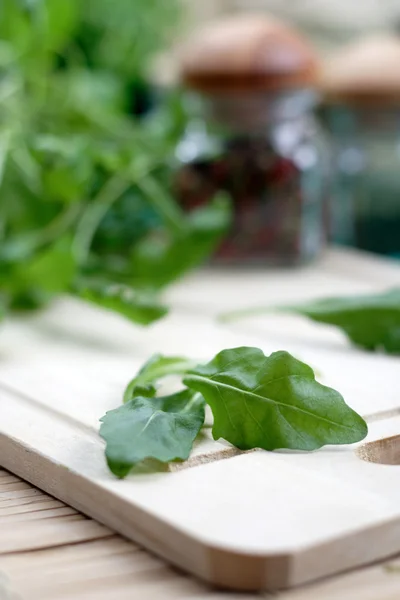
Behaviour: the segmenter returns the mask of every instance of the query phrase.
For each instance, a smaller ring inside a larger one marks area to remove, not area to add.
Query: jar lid
[[[181,63],[181,79],[186,86],[207,93],[230,91],[256,91],[308,87],[316,83],[317,61],[313,50],[297,31],[286,24],[263,14],[261,15],[237,16],[225,19],[208,26],[192,38],[183,49]]]
[[[326,61],[321,73],[321,90],[327,102],[332,103],[359,105],[377,105],[400,104],[400,39],[394,36],[385,35],[364,39],[347,47]]]

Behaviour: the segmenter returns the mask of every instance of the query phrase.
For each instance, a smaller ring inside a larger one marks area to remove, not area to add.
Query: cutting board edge
[[[400,517],[390,518],[379,524],[304,548],[295,548],[285,553],[271,555],[253,554],[212,546],[150,514],[109,490],[69,468],[58,464],[49,457],[38,452],[16,439],[0,433],[0,460],[3,467],[50,494],[149,550],[179,568],[183,569],[217,587],[246,592],[265,590],[273,591],[291,588],[388,558],[399,552],[400,526]],[[120,506],[106,514],[96,507],[105,505],[111,494]],[[354,549],[361,544],[367,551],[362,559]],[[46,478],[39,478],[38,473],[46,471]],[[74,495],[67,493],[73,487]],[[105,502],[100,499],[103,493]],[[163,540],[168,539],[167,546]]]
[[[37,451],[19,440],[0,432],[0,462],[2,467],[106,526],[135,542],[179,568],[183,569],[217,587],[241,591],[256,591],[264,589],[283,589],[289,586],[289,570],[292,557],[288,554],[266,556],[231,550],[211,545],[173,526],[100,485],[94,480],[86,478],[72,469],[56,463],[52,458]],[[107,515],[96,506],[105,506],[111,495],[117,504]],[[46,472],[46,477],[40,477],[40,472]],[[68,490],[74,488],[74,494],[69,494]],[[167,546],[162,540],[168,539]],[[100,498],[103,493],[105,502]],[[154,534],[157,528],[159,535]]]

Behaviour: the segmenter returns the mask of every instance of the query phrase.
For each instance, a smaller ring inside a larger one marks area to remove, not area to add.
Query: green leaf
[[[205,417],[204,402],[201,396],[188,390],[173,395],[159,398],[136,397],[118,408],[107,413],[101,420],[100,434],[106,442],[106,457],[110,470],[117,476],[122,478],[126,476],[134,465],[146,459],[155,459],[162,462],[168,462],[176,460],[186,460],[189,456],[194,441],[203,425]]]
[[[158,0],[118,0],[118,5],[110,4],[109,0],[87,0],[79,3],[83,16],[82,22],[84,49],[90,63],[97,67],[122,75],[131,76],[143,71],[150,57],[159,52],[165,44],[171,41],[171,37],[181,20],[181,3],[176,0],[165,2]]]
[[[87,194],[91,181],[93,167],[89,150],[88,140],[83,137],[70,135],[65,139],[50,135],[40,135],[33,141],[33,151],[36,158],[41,167],[41,181],[43,192],[43,201],[54,202],[62,201],[66,203],[80,200]]]
[[[76,264],[68,243],[60,242],[51,247],[37,254],[32,261],[24,265],[22,269],[23,278],[27,287],[40,288],[46,292],[56,293],[67,291],[72,282],[75,274]]]
[[[47,37],[44,41],[49,48],[55,51],[65,43],[73,32],[78,19],[79,9],[79,5],[74,1],[65,2],[65,0],[44,0],[43,18],[47,21],[45,31]],[[32,1],[30,4],[34,4]]]
[[[207,227],[195,217],[188,218],[171,193],[173,176],[177,167],[171,159],[177,140],[188,119],[179,91],[175,103],[160,102],[147,76],[147,67],[163,44],[170,41],[182,13],[181,0],[171,0],[166,4],[157,0],[119,0],[115,8],[107,0],[1,0],[0,5],[1,137],[0,144],[0,191],[5,201],[0,203],[0,288],[11,310],[43,307],[54,295],[74,289],[83,278],[100,279],[106,275],[107,283],[100,289],[87,285],[81,294],[94,303],[119,313],[136,322],[146,324],[164,315],[167,310],[142,292],[159,289],[205,259],[220,213],[213,208]],[[70,239],[74,256],[57,257],[46,255],[60,238]],[[163,127],[155,127],[156,105],[162,105]],[[127,286],[111,292],[109,283]],[[149,242],[136,250],[147,236]],[[147,118],[153,106],[152,119]]]
[[[139,243],[132,254],[132,261],[133,281],[138,285],[150,288],[161,288],[182,276],[189,270],[203,263],[217,246],[228,229],[231,218],[230,206],[225,197],[220,197],[206,207],[197,210],[187,217],[187,230],[180,235],[172,236],[164,232],[156,231]]]
[[[393,289],[381,294],[371,295],[364,295],[325,299],[296,306],[280,307],[282,311],[295,313],[306,316],[315,321],[332,325],[341,328],[353,343],[369,350],[376,350],[383,349],[390,353],[400,353],[400,289]]]
[[[133,289],[123,285],[116,285],[107,284],[81,288],[77,295],[84,300],[103,308],[117,313],[135,323],[142,325],[148,325],[166,315],[167,311],[166,307],[162,306],[151,296],[136,292]]]
[[[0,322],[5,318],[7,310],[7,302],[1,296],[0,298]]]
[[[57,294],[69,292],[76,273],[76,264],[68,240],[60,240],[55,244],[35,254],[23,262],[5,264],[3,268],[7,268],[6,275],[2,284],[3,289],[8,295],[10,299],[10,307],[15,310],[32,310],[44,306]]]
[[[135,386],[130,397],[125,402],[124,398],[124,403],[135,396],[143,396],[148,398],[152,398],[156,396],[157,392],[157,387],[151,384],[146,385],[142,385],[138,384],[140,385]]]
[[[185,358],[179,357],[167,357],[160,354],[154,354],[144,365],[130,382],[127,387],[124,394],[124,403],[128,402],[134,395],[140,395],[143,388],[147,389],[146,396],[155,392],[154,384],[164,377],[171,375],[183,375],[197,364]]]
[[[367,433],[367,426],[363,419],[348,406],[338,392],[317,382],[311,368],[286,352],[277,352],[267,357],[257,348],[244,347],[222,351],[208,364],[199,366],[184,377],[184,383],[191,389],[199,391],[211,407],[214,417],[213,435],[215,439],[223,438],[242,450],[257,448],[271,450],[284,448],[311,451],[327,444],[350,444],[363,439]]]

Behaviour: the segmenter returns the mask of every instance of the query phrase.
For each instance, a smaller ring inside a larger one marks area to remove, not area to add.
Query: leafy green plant
[[[342,330],[354,344],[369,350],[384,350],[389,353],[400,354],[400,289],[393,289],[380,294],[364,295],[324,299],[293,306],[283,306],[276,308],[256,308],[231,313],[221,316],[224,321],[234,320],[248,316],[274,311],[293,313],[305,316],[317,322],[338,327]]]
[[[119,0],[116,4],[105,0],[3,0],[0,6],[0,315],[10,310],[28,310],[44,306],[58,294],[68,293],[118,313],[139,324],[147,324],[164,315],[166,310],[156,299],[159,290],[205,260],[226,230],[230,216],[229,205],[221,198],[191,216],[185,215],[168,192],[171,184],[173,147],[186,119],[178,95],[174,95],[150,115],[140,119],[134,116],[136,83],[145,81],[147,68],[155,52],[170,38],[179,19],[179,2],[158,0]]]
[[[163,462],[188,459],[192,445],[204,423],[204,403],[209,404],[215,421],[212,429],[214,439],[222,438],[242,450],[257,448],[272,450],[287,448],[307,451],[316,450],[327,444],[350,444],[362,440],[367,434],[367,426],[364,420],[348,406],[338,392],[317,382],[312,369],[286,352],[276,352],[267,357],[258,348],[242,347],[222,351],[208,364],[193,367],[192,361],[176,357],[169,358],[157,355],[148,361],[128,386],[124,396],[125,404],[103,416],[100,434],[106,441],[106,458],[111,471],[119,477],[125,477],[138,462],[150,458]],[[158,380],[168,375],[183,375],[184,389],[167,397],[155,397]]]

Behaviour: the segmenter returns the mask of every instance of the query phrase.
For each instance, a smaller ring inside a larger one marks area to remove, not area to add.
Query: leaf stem
[[[62,235],[75,220],[79,214],[81,207],[78,201],[70,205],[46,227],[36,234],[40,237],[40,246],[50,243]]]
[[[10,131],[5,131],[0,138],[0,191],[2,186],[4,177],[5,168],[7,160],[10,143],[11,133]],[[6,222],[6,216],[5,203],[2,203],[1,207],[0,205],[0,238],[4,238],[5,234]]]
[[[193,406],[197,404],[201,401],[205,402],[203,397],[201,393],[200,392],[196,392],[189,401],[186,405],[184,409],[183,408],[182,413],[189,412]]]
[[[23,254],[27,256],[41,249],[61,237],[74,222],[79,213],[80,209],[79,203],[75,203],[69,206],[43,229],[34,231],[27,234],[21,234],[13,237],[12,240],[4,244],[2,249],[5,255],[12,256],[14,248],[18,248],[21,243],[25,250]]]
[[[257,307],[242,309],[235,311],[231,311],[219,314],[217,318],[218,322],[229,322],[239,320],[245,318],[264,314],[274,312],[278,309],[272,306],[270,307]]]
[[[139,188],[145,196],[148,201],[161,217],[170,230],[176,233],[181,234],[185,232],[187,228],[186,220],[183,212],[178,205],[165,189],[161,187],[155,178],[150,176],[142,178],[137,184]]]
[[[104,217],[110,208],[130,186],[132,185],[118,175],[111,178],[107,182],[101,189],[97,196],[91,202],[88,206],[77,228],[73,243],[73,251],[79,263],[83,263],[87,260],[96,231]]]

